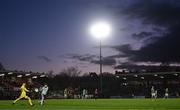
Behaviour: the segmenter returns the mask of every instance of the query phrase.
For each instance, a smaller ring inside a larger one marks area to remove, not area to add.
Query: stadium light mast
[[[100,42],[99,41],[100,50],[100,54],[99,59],[100,57],[99,61],[100,60],[99,62],[100,66],[100,84],[101,94],[103,92],[103,88],[102,73],[102,48],[101,50],[102,46],[102,43],[101,43],[103,39],[104,39],[109,36],[110,32],[111,32],[111,28],[109,24],[105,22],[99,21],[101,22],[97,22],[93,24],[90,28],[90,33],[91,33],[93,37],[97,38]]]

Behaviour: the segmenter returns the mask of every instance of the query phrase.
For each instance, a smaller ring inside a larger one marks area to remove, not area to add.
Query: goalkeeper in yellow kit
[[[17,99],[13,101],[13,105],[14,104],[19,100],[23,98],[28,99],[30,105],[33,106],[31,99],[31,98],[26,95],[27,94],[25,93],[30,91],[26,89],[26,83],[23,83],[20,89],[21,91],[21,95],[20,95],[18,99],[17,97]]]

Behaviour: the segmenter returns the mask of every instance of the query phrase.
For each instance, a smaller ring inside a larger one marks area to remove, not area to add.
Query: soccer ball
[[[38,88],[35,88],[34,91],[37,92],[39,91]]]

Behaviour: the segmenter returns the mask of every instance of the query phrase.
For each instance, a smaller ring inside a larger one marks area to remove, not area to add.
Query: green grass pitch
[[[14,105],[12,104],[12,100],[1,100],[0,103],[0,110],[180,110],[180,99],[96,99],[98,100],[90,99],[49,99],[48,101],[47,99],[44,106],[40,106],[38,100],[33,100],[33,103],[36,105],[32,107],[28,105],[28,101],[26,100],[21,100]]]

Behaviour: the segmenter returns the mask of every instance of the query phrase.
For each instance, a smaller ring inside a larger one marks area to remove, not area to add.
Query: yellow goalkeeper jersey
[[[22,85],[20,89],[21,89],[21,96],[26,96],[26,92],[28,91],[25,86],[26,85]]]

